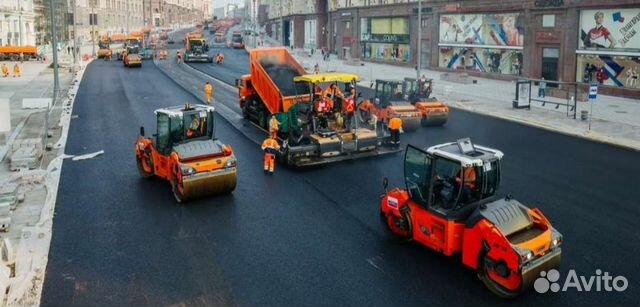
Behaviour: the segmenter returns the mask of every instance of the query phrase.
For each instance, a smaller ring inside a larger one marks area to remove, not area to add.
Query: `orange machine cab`
[[[495,195],[500,182],[500,160],[503,155],[501,151],[471,144],[470,140],[464,139],[458,141],[434,146],[424,150],[409,145],[406,150],[404,167],[405,189],[395,188],[381,197],[381,219],[392,234],[406,241],[415,241],[447,256],[460,252],[463,264],[478,271],[478,275],[487,288],[499,296],[507,298],[514,297],[531,286],[541,271],[559,267],[561,256],[561,235],[538,209],[529,209],[510,196],[500,197]],[[475,183],[469,180],[471,172],[475,172]],[[472,168],[467,173],[464,168]]]

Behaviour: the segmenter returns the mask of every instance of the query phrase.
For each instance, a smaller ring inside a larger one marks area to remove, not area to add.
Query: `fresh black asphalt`
[[[414,244],[399,244],[387,237],[378,217],[382,177],[388,176],[392,186],[402,186],[402,154],[340,163],[306,170],[291,169],[278,165],[275,176],[263,176],[261,149],[218,116],[217,136],[232,145],[239,161],[238,186],[232,195],[202,199],[182,206],[175,203],[168,182],[138,178],[133,147],[141,124],[150,136],[155,128],[153,109],[193,101],[193,97],[162,74],[147,60],[141,69],[126,69],[118,62],[96,61],[89,66],[76,98],[66,154],[81,154],[104,150],[105,154],[89,160],[64,162],[55,213],[53,235],[42,300],[42,306],[426,306],[430,305],[521,306],[547,306],[638,305],[640,234],[640,191],[637,187],[637,176],[640,172],[640,153],[453,109],[447,126],[423,129],[402,135],[402,142],[425,147],[469,136],[475,143],[500,149],[505,153],[501,192],[511,194],[530,207],[539,207],[564,236],[562,277],[571,269],[590,277],[598,269],[626,277],[631,285],[625,293],[579,293],[575,291],[551,294],[526,293],[514,301],[504,301],[489,293],[471,270],[464,268],[459,257],[448,258]],[[227,75],[234,78],[249,69],[246,63],[237,62],[239,70],[229,69]],[[225,51],[227,65],[234,56],[245,57],[246,52]],[[227,88],[217,87],[229,97],[237,95]]]

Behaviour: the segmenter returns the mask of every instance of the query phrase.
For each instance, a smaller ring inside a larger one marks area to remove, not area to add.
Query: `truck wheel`
[[[248,100],[244,102],[242,109],[242,114],[244,119],[249,119],[249,105],[251,102],[252,101]]]
[[[408,242],[412,240],[412,228],[411,221],[407,213],[402,213],[402,218],[399,218],[392,214],[386,214],[382,212],[380,214],[381,221],[385,226],[386,231],[389,236],[402,242]]]
[[[13,54],[10,56],[10,60],[13,61],[17,61],[19,60],[19,56],[17,54]]]
[[[488,262],[484,260],[488,257],[484,254],[480,256],[480,262],[478,266],[478,276],[488,290],[499,297],[505,299],[512,299],[516,297],[520,294],[520,291],[514,291],[507,289],[494,280],[489,273],[489,270],[494,270],[488,267]]]

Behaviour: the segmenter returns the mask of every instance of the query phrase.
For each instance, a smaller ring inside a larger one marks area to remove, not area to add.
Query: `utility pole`
[[[417,48],[417,63],[416,72],[417,76],[416,80],[420,80],[421,64],[421,57],[422,35],[422,0],[418,0],[418,27]]]
[[[95,9],[95,2],[93,2],[92,9],[92,16],[93,21],[91,26],[92,36],[92,57],[94,57],[96,56],[95,45],[95,25],[97,21],[97,15],[94,13]]]
[[[284,48],[285,45],[284,32],[284,26],[283,13],[284,15],[283,6],[283,0],[279,0],[280,4],[280,28],[281,44]]]
[[[57,49],[58,45],[58,41],[57,37],[56,28],[55,0],[50,0],[50,15],[52,43],[53,60],[54,70],[54,85],[53,92],[52,105],[48,107],[45,117],[45,131],[43,139],[43,143],[47,144],[45,141],[48,136],[49,130],[49,116],[52,106],[56,104],[59,88],[58,56]]]
[[[78,60],[79,55],[78,52],[78,40],[77,21],[76,23],[77,17],[77,4],[76,0],[74,0],[73,3],[73,22],[73,48],[72,52],[74,59],[74,72],[79,61]],[[55,0],[50,0],[53,1]]]

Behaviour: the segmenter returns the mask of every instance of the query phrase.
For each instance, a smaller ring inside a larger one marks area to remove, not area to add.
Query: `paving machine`
[[[412,78],[404,77],[403,92],[420,113],[422,118],[421,123],[422,126],[439,126],[443,125],[447,122],[449,113],[449,108],[441,101],[436,98],[431,96],[433,89],[433,79],[419,80]]]
[[[503,298],[511,298],[530,288],[541,272],[559,268],[561,257],[561,245],[563,238],[538,208],[530,209],[511,196],[496,196],[501,180],[500,162],[504,153],[494,149],[475,145],[468,138],[430,147],[424,150],[410,145],[406,148],[404,163],[405,187],[387,191],[388,179],[383,180],[385,193],[381,198],[381,221],[393,236],[404,241],[414,241],[447,256],[460,253],[464,265],[477,271],[478,276],[490,291]]]
[[[150,137],[145,136],[144,126],[140,128],[140,135],[135,145],[136,159],[139,172],[143,178],[159,177],[170,182],[175,199],[181,203],[194,198],[207,195],[231,193],[236,187],[237,160],[231,147],[223,143],[215,137],[214,108],[210,106],[185,104],[184,106],[169,107],[156,110],[157,133]]]
[[[193,34],[189,33],[185,38],[185,54],[184,59],[185,63],[188,62],[197,62],[195,61],[203,62],[212,63],[213,59],[208,53],[209,47],[205,39],[199,34]]]
[[[99,58],[103,58],[107,56],[111,53],[110,44],[110,40],[108,36],[101,36],[98,43],[97,57]]]
[[[312,75],[308,75],[299,63],[294,59],[285,47],[253,49],[249,52],[250,62],[250,74],[243,76],[235,82],[239,89],[240,107],[245,117],[262,129],[269,130],[269,121],[273,114],[281,124],[278,135],[283,141],[282,150],[278,155],[280,162],[297,166],[305,166],[396,152],[395,148],[387,147],[389,136],[386,131],[377,131],[368,127],[361,127],[354,123],[348,128],[344,125],[346,119],[340,109],[341,101],[331,101],[334,107],[319,111],[318,104],[322,102],[322,95],[318,95],[317,86],[332,84],[348,87],[345,92],[356,88],[357,75],[336,73]]]

